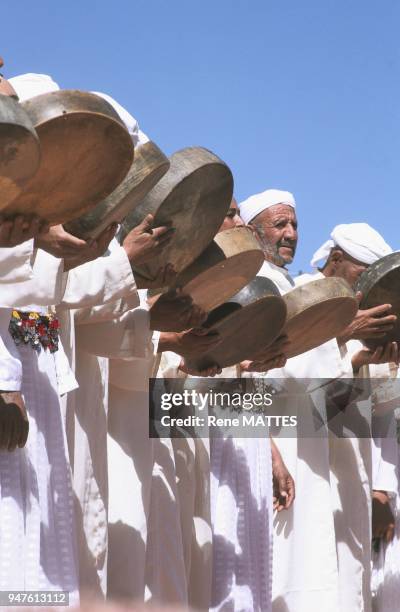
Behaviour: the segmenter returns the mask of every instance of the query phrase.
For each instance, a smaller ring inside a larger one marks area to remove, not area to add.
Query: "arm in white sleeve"
[[[81,308],[72,311],[74,316],[75,325],[77,326],[102,322],[118,319],[128,311],[137,307],[140,303],[138,294],[135,290],[128,297],[119,299],[105,304],[98,305],[91,308]]]
[[[29,280],[32,276],[32,258],[34,246],[34,240],[32,239],[21,244],[11,248],[0,248],[0,283],[14,283]]]
[[[58,309],[67,308],[85,308],[103,304],[123,298],[136,291],[136,285],[129,260],[124,248],[119,246],[108,255],[87,263],[69,271],[63,298],[57,306]]]
[[[11,312],[9,309],[0,309],[0,391],[18,391],[21,389],[22,372],[22,367],[15,344],[8,330]]]

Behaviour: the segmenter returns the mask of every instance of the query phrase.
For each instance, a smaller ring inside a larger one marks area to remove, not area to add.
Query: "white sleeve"
[[[15,282],[10,280],[10,283],[1,283],[1,306],[9,308],[17,307],[24,308],[31,306],[33,311],[35,306],[47,306],[56,304],[62,294],[62,282],[63,260],[54,257],[48,253],[40,249],[35,249],[31,258],[32,266],[32,273],[31,278],[22,282]]]
[[[63,298],[57,306],[58,309],[67,308],[85,308],[103,304],[123,298],[136,291],[136,285],[129,260],[124,249],[118,246],[111,254],[87,263],[69,271]]]
[[[397,457],[398,455],[397,440],[395,436],[391,435],[389,437],[381,438],[372,438],[372,488],[375,490],[381,490],[389,493],[396,494],[399,486],[397,474]]]
[[[0,390],[5,391],[18,391],[21,389],[22,372],[22,367],[15,344],[8,330],[11,313],[10,309],[0,309]]]
[[[32,271],[31,261],[34,247],[34,240],[32,239],[12,248],[0,248],[0,283],[14,283],[29,280],[32,276],[33,272]]]

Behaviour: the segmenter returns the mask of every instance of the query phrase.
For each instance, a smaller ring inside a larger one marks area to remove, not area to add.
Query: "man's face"
[[[267,209],[259,214],[248,224],[253,227],[264,252],[265,259],[273,263],[278,266],[283,267],[289,264],[293,261],[296,249],[298,237],[297,228],[297,220],[295,210],[291,206],[284,204],[277,204]]]
[[[333,252],[333,258],[335,275],[344,279],[353,287],[362,273],[369,267],[368,265],[359,261],[342,251]]]
[[[233,229],[237,227],[244,227],[244,223],[239,215],[239,209],[236,200],[232,199],[231,205],[219,230],[218,233],[229,229]]]

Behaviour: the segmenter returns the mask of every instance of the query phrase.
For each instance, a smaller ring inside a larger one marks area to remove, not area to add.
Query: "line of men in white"
[[[278,612],[366,612],[372,610],[371,573],[372,504],[375,504],[375,534],[389,540],[394,519],[389,504],[399,504],[397,476],[398,451],[393,437],[380,440],[324,438],[302,439],[240,439],[228,436],[210,440],[186,438],[148,439],[148,377],[187,377],[199,373],[189,372],[184,359],[211,347],[219,338],[195,331],[206,316],[185,296],[170,293],[149,313],[145,292],[137,292],[131,266],[159,256],[168,237],[167,228],[152,229],[150,217],[128,235],[121,247],[112,237],[116,227],[108,228],[95,243],[87,243],[68,234],[60,227],[50,228],[19,217],[12,222],[0,219],[0,590],[69,590],[71,605],[86,596],[128,599],[203,609]],[[269,189],[246,200],[239,207],[233,202],[221,230],[247,223],[258,238],[266,259],[258,275],[274,280],[282,294],[301,284],[325,276],[343,276],[352,286],[362,271],[392,250],[377,232],[363,222],[337,226],[313,259],[313,265],[323,262],[319,270],[293,280],[285,267],[293,261],[297,242],[296,206],[292,193]],[[396,343],[370,351],[359,342],[367,336],[381,337],[396,321],[387,304],[367,311],[360,310],[342,336],[295,358],[285,360],[286,341],[281,339],[253,360],[222,370],[211,368],[202,375],[305,378],[390,377],[397,373],[398,351]],[[61,322],[59,350],[53,353],[15,344],[8,331],[12,308],[25,312],[56,313]],[[397,611],[400,575],[400,563],[395,551],[400,545],[400,525],[392,541],[382,548],[375,575],[375,610]],[[28,74],[9,81],[21,101],[59,88],[49,76]],[[133,117],[107,96],[124,120],[136,146],[143,137]],[[304,416],[312,412],[311,398],[305,393],[298,396]],[[393,405],[382,393],[375,407]]]

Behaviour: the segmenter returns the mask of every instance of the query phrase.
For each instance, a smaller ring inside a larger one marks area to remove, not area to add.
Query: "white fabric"
[[[110,597],[135,599],[148,601],[186,605],[187,599],[176,485],[174,456],[170,440],[149,439],[148,380],[155,364],[158,339],[157,333],[150,342],[153,346],[153,351],[146,348],[142,359],[110,359],[110,366],[108,436],[109,502],[109,538],[108,593]],[[140,325],[145,322],[139,308],[132,312],[139,316]]]
[[[107,473],[107,406],[108,384],[108,360],[91,354],[85,341],[85,329],[89,330],[88,336],[91,342],[93,337],[98,337],[96,347],[108,344],[109,338],[97,333],[100,323],[120,316],[125,310],[135,307],[138,303],[135,280],[125,251],[114,239],[109,246],[110,254],[70,271],[63,299],[56,309],[60,318],[62,337],[71,366],[75,370],[80,388],[62,399],[67,429],[68,444],[73,470],[73,479],[78,536],[79,574],[80,587],[87,595],[104,597],[106,593],[108,480]]]
[[[0,248],[0,287],[2,282],[9,283],[7,282],[15,283],[27,280],[32,277],[31,259],[33,254],[34,240],[31,239],[15,247],[9,248]],[[0,296],[0,306],[1,304],[2,296]]]
[[[118,114],[124,123],[128,131],[132,138],[135,147],[139,145],[142,145],[150,141],[146,134],[140,130],[137,120],[123,107],[115,100],[110,96],[106,94],[99,92],[92,92],[101,97],[107,101],[114,109]]]
[[[368,564],[370,505],[368,500],[369,482],[370,439],[359,442],[367,449],[358,450],[358,441],[347,440],[324,436],[307,438],[303,435],[295,439],[277,437],[275,441],[296,484],[296,499],[290,511],[280,513],[275,517],[273,571],[273,612],[316,612],[322,609],[332,612],[359,612],[369,610],[368,592],[369,562]],[[313,350],[288,360],[284,368],[267,372],[269,377],[284,377],[291,380],[291,385],[298,386],[298,398],[291,401],[291,409],[298,404],[303,428],[309,418],[312,427],[313,409],[325,412],[325,392],[318,379],[332,379],[350,375],[351,363],[348,355],[333,340]],[[267,274],[285,292],[291,288],[286,271],[281,269],[282,281],[277,280],[277,267],[270,264],[261,269],[259,274]],[[315,387],[313,394],[307,394],[302,378],[312,379]],[[299,284],[323,277],[317,274],[301,278]]]
[[[36,354],[31,347],[23,346],[18,350],[23,370],[22,390],[27,409],[30,429],[26,447],[11,452],[0,452],[0,590],[66,590],[70,592],[70,604],[78,603],[77,570],[71,484],[65,437],[55,375],[54,356],[47,351]]]
[[[255,216],[274,205],[285,204],[294,208],[296,207],[295,199],[291,192],[274,189],[270,189],[251,196],[239,204],[240,215],[245,224],[248,224]]]
[[[208,440],[194,439],[188,435],[173,440],[177,473],[182,534],[185,557],[189,604],[197,609],[248,611],[259,610],[267,612],[271,609],[272,552],[272,474],[270,440],[266,431],[266,438],[242,439],[225,432],[223,436]],[[167,378],[186,377],[178,368],[181,358],[173,353],[163,353],[160,374]],[[223,368],[220,378],[235,378],[241,375],[238,367]],[[212,527],[212,542],[210,542],[210,527]],[[212,567],[210,551],[212,543]]]
[[[56,91],[60,89],[59,85],[49,76],[44,74],[28,73],[16,76],[9,79],[8,80],[16,92],[20,102],[23,102],[34,97],[39,95]]]
[[[311,267],[317,267],[318,263],[326,261],[332,249],[336,246],[340,247],[346,253],[358,261],[368,265],[373,263],[382,257],[391,253],[392,251],[391,247],[387,244],[379,233],[366,223],[354,223],[350,224],[342,224],[335,227],[331,234],[331,239],[325,242],[313,255],[311,262]]]
[[[397,612],[399,606],[400,590],[400,565],[399,561],[400,555],[400,449],[396,425],[399,432],[398,414],[397,413],[388,436],[383,439],[374,440],[374,457],[375,461],[373,489],[388,491],[391,498],[391,505],[395,520],[395,532],[393,540],[388,544],[381,542],[378,552],[373,552],[372,589],[373,593],[373,612]],[[397,379],[400,374],[397,370]]]

